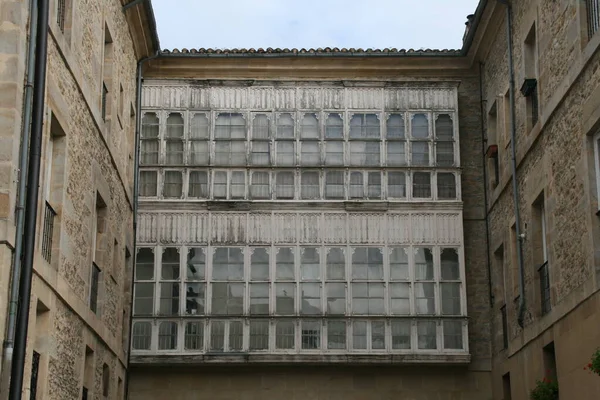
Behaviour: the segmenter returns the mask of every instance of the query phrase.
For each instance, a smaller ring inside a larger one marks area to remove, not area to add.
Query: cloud
[[[406,48],[461,48],[466,16],[474,11],[479,0],[370,0],[366,1],[352,0],[153,0],[160,38],[163,48],[231,48],[254,47],[293,48],[326,47],[383,48],[387,47]]]

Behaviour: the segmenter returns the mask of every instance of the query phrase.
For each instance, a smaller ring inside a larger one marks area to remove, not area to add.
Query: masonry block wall
[[[492,257],[494,308],[493,312],[494,398],[501,399],[512,394],[512,399],[526,399],[536,380],[546,376],[558,378],[561,397],[595,398],[600,386],[583,369],[599,342],[596,334],[584,329],[597,318],[588,311],[597,304],[598,276],[597,269],[598,223],[597,172],[593,138],[598,125],[597,101],[600,83],[598,46],[600,39],[598,34],[588,33],[585,1],[548,2],[526,1],[513,4],[513,22],[512,33],[516,94],[515,98],[518,201],[522,221],[520,227],[525,236],[523,243],[523,257],[525,277],[525,326],[522,330],[517,324],[519,287],[515,236],[512,228],[515,223],[510,158],[511,142],[509,121],[507,44],[504,6],[493,10],[498,26],[483,67],[484,102],[488,145],[498,145],[499,180],[496,184],[488,180],[489,200],[490,246]],[[530,107],[532,97],[523,95],[519,90],[527,77],[537,79],[537,112]],[[504,334],[502,316],[503,306],[506,313]],[[550,353],[555,360],[547,362]],[[545,280],[545,270],[550,278]]]
[[[69,399],[94,398],[123,399],[129,328],[129,289],[126,285],[131,273],[129,255],[133,253],[132,218],[133,150],[135,123],[137,45],[134,41],[121,1],[79,0],[54,1],[50,2],[50,31],[48,41],[46,104],[44,119],[38,224],[24,393],[35,391],[38,399]],[[14,243],[14,219],[18,174],[17,169],[21,130],[22,99],[28,26],[28,1],[2,1],[0,5],[2,54],[0,58],[2,76],[1,125],[3,154],[0,163],[0,240]],[[4,336],[8,297],[8,279],[11,268],[11,252],[2,244],[0,267],[0,328]],[[2,370],[2,398],[7,388],[9,368]],[[37,382],[30,380],[33,368],[37,373]]]

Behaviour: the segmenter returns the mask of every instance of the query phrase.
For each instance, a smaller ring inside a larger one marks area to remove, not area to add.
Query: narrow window
[[[180,284],[180,249],[175,247],[168,247],[163,249],[160,269],[161,273],[160,278],[160,294],[159,311],[160,315],[170,316],[179,315]]]
[[[214,171],[213,180],[213,199],[227,199],[227,171]]]
[[[142,118],[142,124],[140,146],[140,165],[149,165],[158,164],[159,158],[159,117],[154,113],[145,113]]]
[[[204,326],[203,322],[186,322],[184,345],[185,350],[203,350],[204,346]]]
[[[154,275],[155,265],[154,250],[151,248],[138,248],[137,251],[135,274],[134,299],[133,310],[134,316],[146,316],[153,315],[154,309]]]
[[[270,122],[268,116],[265,114],[257,114],[253,116],[252,127],[252,137],[250,161],[252,165],[259,166],[265,166],[270,165],[271,161],[270,150]]]
[[[93,228],[93,237],[92,242],[94,246],[93,260],[91,268],[89,302],[90,308],[94,313],[99,313],[98,305],[101,280],[101,271],[99,265],[106,265],[107,261],[104,258],[108,252],[108,243],[106,243],[106,237],[107,212],[107,208],[106,204],[98,192],[96,198],[95,216]]]
[[[245,199],[246,186],[245,182],[246,178],[246,174],[245,171],[231,171],[230,192],[230,199]]]
[[[547,242],[546,221],[544,198],[543,192],[534,203],[532,208],[533,228],[533,236],[532,240],[534,261],[537,266],[540,288],[540,300],[542,316],[551,310],[550,276],[548,258]]]
[[[253,351],[268,350],[269,344],[269,322],[260,320],[251,320],[249,324],[249,350]]]
[[[283,113],[278,116],[277,123],[277,131],[276,135],[277,139],[291,139],[295,138],[294,127],[294,119],[290,113]]]
[[[350,193],[349,197],[352,199],[357,199],[364,198],[364,193],[363,174],[362,172],[354,171],[350,173]]]
[[[102,379],[102,388],[103,396],[107,398],[110,394],[110,370],[109,366],[105,363],[103,364]]]
[[[86,346],[85,348],[84,365],[84,372],[82,392],[82,399],[86,400],[94,398],[93,397],[94,382],[95,380],[94,351],[90,347]]]
[[[203,315],[205,311],[206,283],[205,282],[206,257],[204,248],[196,247],[188,248],[187,260],[185,293],[186,309],[186,314],[191,315]]]
[[[166,198],[182,198],[183,180],[182,171],[165,171],[164,175],[163,192],[163,196]]]
[[[195,113],[191,119],[191,123],[189,135],[189,146],[188,165],[201,166],[206,166],[209,162],[209,135],[210,129],[208,117],[205,113]]]
[[[537,83],[538,73],[538,56],[536,26],[534,23],[524,41],[524,56],[525,80],[521,89],[522,94],[526,97],[527,129],[528,132],[535,126],[538,120],[539,111],[538,100],[538,87]]]
[[[430,148],[429,119],[426,114],[413,114],[411,122],[411,164],[417,166],[426,166],[430,165]]]
[[[250,195],[252,199],[271,199],[270,176],[269,172],[257,171],[253,171],[251,176]]]
[[[457,198],[456,191],[456,179],[454,173],[443,173],[441,172],[437,174],[437,183],[438,199],[443,200],[453,200]]]
[[[119,86],[119,97],[117,115],[119,119],[121,125],[123,125],[123,119],[124,99],[124,91],[123,86],[121,83]]]
[[[406,198],[406,177],[404,172],[388,172],[387,176],[388,180],[388,190],[387,194],[389,199],[402,199]]]
[[[343,121],[341,115],[336,113],[330,113],[327,117],[326,121],[325,134],[326,139],[343,139]]]
[[[302,342],[302,349],[308,350],[321,348],[321,321],[315,320],[302,320],[301,322],[302,330],[301,334]]]
[[[448,114],[439,114],[435,122],[435,129],[436,165],[441,166],[450,166],[454,165],[454,157],[453,124],[452,117]]]
[[[107,25],[105,23],[104,36],[103,70],[103,77],[101,101],[101,115],[103,120],[110,118],[112,105],[111,104],[111,100],[109,94],[112,87],[113,67],[113,39]]]
[[[511,384],[510,373],[507,373],[502,376],[503,396],[503,400],[512,400],[511,389]]]
[[[207,199],[209,195],[208,177],[208,173],[205,171],[190,171],[189,176],[189,180],[188,197],[195,198]]]
[[[461,321],[447,320],[443,322],[443,335],[444,349],[461,350],[463,349],[462,324],[464,323]]]
[[[293,321],[278,321],[276,324],[276,349],[295,349],[295,325]]]
[[[436,332],[436,321],[417,321],[417,340],[419,349],[437,349]]]
[[[387,166],[402,166],[406,165],[405,123],[403,114],[392,114],[388,117],[386,126],[387,152]]]
[[[326,171],[325,176],[325,199],[345,199],[344,171]]]
[[[392,349],[396,350],[411,349],[411,330],[410,321],[400,320],[393,320],[391,324],[392,345]]]
[[[166,142],[165,162],[168,165],[178,165],[183,164],[184,148],[183,135],[184,137],[184,122],[182,114],[178,113],[172,113],[167,117],[166,124],[165,144]]]
[[[502,343],[503,349],[508,349],[509,340],[508,335],[508,321],[507,314],[506,305],[503,305],[500,309],[501,316],[502,330]]]
[[[557,382],[557,367],[555,347],[554,342],[552,342],[547,345],[543,347],[543,362],[545,374],[545,378],[551,381]]]
[[[320,199],[320,181],[319,172],[302,172],[301,177],[301,198],[306,200],[313,199]]]
[[[150,322],[141,321],[137,321],[133,324],[132,347],[135,350],[150,350],[151,346],[151,332],[152,328]]]
[[[346,324],[344,321],[340,321],[329,320],[327,323],[327,348],[331,350],[335,350],[346,349]]]
[[[65,32],[66,17],[67,9],[67,0],[57,0],[56,13],[56,20],[61,32]]]
[[[319,122],[315,113],[306,113],[303,117],[300,128],[300,135],[301,139],[319,139]]]
[[[139,171],[139,197],[157,197],[157,181],[158,175],[157,171],[144,171]]]
[[[233,351],[241,351],[243,347],[243,323],[240,321],[229,321],[229,343],[228,350]]]
[[[431,174],[428,172],[413,172],[413,198],[431,198]]]
[[[295,176],[293,172],[278,172],[276,175],[276,199],[294,199],[295,183]]]
[[[600,0],[586,0],[587,28],[588,26],[588,37],[590,38],[599,30],[600,26]]]
[[[175,350],[177,347],[178,326],[176,322],[169,321],[165,321],[159,323],[158,342],[158,350]]]
[[[367,183],[367,197],[370,199],[381,199],[381,193],[382,195],[381,186],[381,172],[368,172],[367,177],[368,178]]]
[[[596,196],[597,194],[596,202],[598,211],[600,211],[600,130],[593,137],[593,144],[594,156],[595,166]]]

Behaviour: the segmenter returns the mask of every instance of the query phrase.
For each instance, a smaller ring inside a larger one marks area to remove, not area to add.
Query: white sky
[[[441,49],[461,49],[467,14],[474,13],[479,0],[152,0],[162,49],[185,48],[306,48],[331,47],[420,49],[424,48]]]

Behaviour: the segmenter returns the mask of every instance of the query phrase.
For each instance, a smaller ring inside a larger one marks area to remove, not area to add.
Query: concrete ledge
[[[471,360],[470,354],[375,354],[261,354],[239,353],[212,353],[183,355],[179,354],[146,355],[132,353],[130,361],[132,365],[141,365],[150,364],[154,366],[167,365],[171,366],[197,364],[223,364],[232,365],[255,364],[318,364],[396,364],[419,365],[468,365]]]

